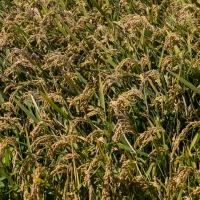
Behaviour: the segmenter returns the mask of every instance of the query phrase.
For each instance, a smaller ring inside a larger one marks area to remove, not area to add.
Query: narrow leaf
[[[195,149],[195,147],[198,142],[200,138],[200,133],[196,133],[196,134],[191,142],[190,147],[190,152],[194,147]]]
[[[105,101],[104,96],[102,83],[100,75],[99,77],[99,90],[100,100],[100,104],[104,111],[105,111]]]
[[[30,142],[28,134],[28,132],[29,131],[25,130],[26,138],[28,150],[29,153],[32,153]]]
[[[19,102],[14,98],[13,99],[18,106],[24,111],[29,118],[33,119],[33,120],[36,124],[40,121],[27,109]]]
[[[151,172],[153,167],[155,164],[156,163],[151,163],[151,164],[148,169],[146,173],[146,177],[148,178],[150,174],[150,172]]]
[[[104,12],[96,1],[97,0],[90,0],[92,3],[103,16],[107,19],[109,27],[112,27],[112,23],[111,22],[107,17],[105,12]]]
[[[189,88],[198,94],[200,94],[200,89],[197,88],[192,84],[183,78],[181,77],[179,77],[180,81]],[[167,71],[177,78],[178,78],[178,75],[175,73],[168,70]]]
[[[57,112],[61,114],[61,116],[67,119],[71,119],[71,117],[60,109],[47,95],[40,91],[41,96],[50,104],[52,108],[54,108]]]

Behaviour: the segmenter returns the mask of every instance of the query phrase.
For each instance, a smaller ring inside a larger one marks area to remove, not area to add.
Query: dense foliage
[[[29,200],[52,199],[131,199],[200,199],[200,151],[199,147],[200,127],[200,5],[200,1],[184,0],[77,0],[2,0],[0,4],[0,199],[25,199]]]

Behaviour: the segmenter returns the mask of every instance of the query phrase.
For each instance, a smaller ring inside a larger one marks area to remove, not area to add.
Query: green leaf
[[[109,27],[112,27],[112,25],[111,21],[107,18],[106,14],[101,8],[98,3],[94,0],[90,0],[92,3],[97,9],[106,19],[108,23]]]
[[[1,178],[5,178],[12,182],[11,176],[8,175],[5,171],[0,168],[0,176]]]
[[[156,95],[151,91],[146,88],[144,88],[144,92],[149,95],[153,97],[154,98],[156,98]]]
[[[196,134],[192,140],[190,145],[190,149],[191,151],[194,147],[195,149],[195,147],[198,142],[200,138],[200,133],[196,133]]]
[[[177,200],[181,200],[182,198],[183,191],[183,187],[182,187],[178,195],[178,196]]]
[[[103,150],[99,141],[97,141],[97,145],[100,151],[102,157],[105,163],[106,163],[106,156]]]
[[[121,143],[117,143],[117,146],[121,149],[128,150],[126,151],[133,152],[134,153],[132,149],[127,145]]]
[[[106,17],[106,13],[102,10],[98,3],[94,0],[90,0],[92,3],[103,16]]]
[[[164,46],[163,46],[161,54],[158,65],[159,70],[160,68],[162,63],[164,52]]]
[[[58,15],[57,14],[55,19],[54,19],[57,25],[59,30],[65,37],[69,34],[71,38],[74,42],[74,43],[78,44],[79,41],[71,31],[69,27],[63,22],[62,23],[62,18]]]
[[[178,76],[177,74],[168,70],[167,71],[177,78],[179,77],[180,81],[186,86],[198,94],[200,94],[200,89],[196,88],[194,85],[183,78]]]
[[[156,163],[151,163],[151,164],[148,169],[146,173],[146,177],[148,178],[150,174],[150,172],[151,172],[153,167],[155,164]]]
[[[85,84],[87,84],[87,80],[75,69],[75,72],[79,80]]]
[[[111,56],[109,58],[108,56],[107,62],[109,62],[111,66],[113,66],[115,68],[118,66],[113,60]]]
[[[18,106],[24,111],[29,118],[33,119],[33,120],[36,124],[40,121],[27,109],[19,102],[14,98],[13,99]]]
[[[8,148],[6,148],[4,153],[5,159],[5,165],[8,167],[10,167],[10,163],[12,155],[12,153],[10,149]]]
[[[30,142],[28,134],[28,132],[29,131],[25,130],[26,138],[28,150],[29,153],[32,153]]]
[[[12,5],[10,1],[11,0],[4,0],[5,4],[10,8]]]
[[[67,88],[62,86],[58,83],[58,85],[63,91],[64,92],[65,92],[73,96],[76,96],[77,94],[78,93],[74,92],[71,90]]]
[[[54,108],[57,112],[61,114],[61,116],[65,118],[66,119],[71,119],[71,117],[60,109],[47,95],[48,94],[44,94],[44,93],[40,91],[41,96],[50,104],[52,108]]]
[[[3,99],[8,100],[9,100],[9,96],[5,94],[5,93],[0,90],[0,93]]]
[[[99,90],[100,100],[100,104],[102,108],[104,111],[105,113],[105,101],[103,89],[102,83],[100,75],[99,76]]]
[[[123,149],[129,152],[133,153],[137,152],[136,153],[143,156],[148,157],[148,154],[140,150],[136,150],[135,148],[135,152],[130,148],[131,147],[127,145],[122,143],[117,143],[116,146],[117,144],[118,148]]]
[[[0,189],[5,187],[5,185],[1,180],[0,183]]]
[[[66,10],[66,8],[64,2],[61,0],[60,0],[60,4],[62,11]]]
[[[4,100],[0,92],[0,104],[4,102]]]

